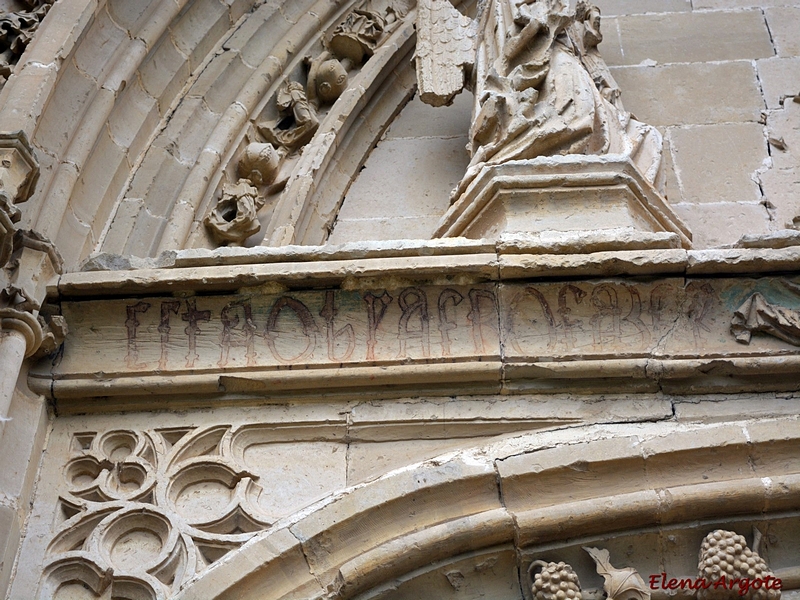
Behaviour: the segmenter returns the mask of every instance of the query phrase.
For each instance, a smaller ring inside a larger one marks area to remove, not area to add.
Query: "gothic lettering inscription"
[[[613,357],[681,357],[767,352],[770,347],[743,347],[730,333],[730,314],[755,291],[773,296],[769,281],[715,280],[686,280],[673,277],[652,282],[619,281],[486,284],[471,286],[411,286],[395,289],[293,291],[275,295],[251,294],[194,296],[189,298],[155,297],[103,301],[65,302],[62,309],[74,329],[58,369],[59,373],[114,373],[156,371],[160,373],[248,369],[281,369],[320,366],[386,365],[436,361],[485,360],[531,361],[603,359]],[[87,348],[96,354],[90,357],[78,355]]]
[[[190,370],[253,368],[290,368],[303,365],[388,364],[418,360],[498,356],[500,348],[496,294],[492,285],[470,287],[411,286],[392,290],[345,291],[339,290],[302,291],[276,295],[199,296],[182,299],[155,298],[90,303],[73,304],[72,309],[82,337],[91,338],[98,349],[94,368],[109,373],[126,370],[171,372]],[[116,356],[111,343],[120,334],[126,340],[124,356]]]

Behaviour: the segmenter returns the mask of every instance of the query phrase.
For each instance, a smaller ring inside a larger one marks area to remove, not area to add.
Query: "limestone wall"
[[[709,248],[736,242],[742,235],[790,228],[800,211],[796,170],[800,164],[800,106],[791,99],[800,92],[800,48],[796,39],[800,24],[800,5],[792,0],[765,2],[739,0],[597,0],[603,13],[602,28],[605,39],[599,47],[621,88],[623,104],[640,120],[658,126],[665,139],[668,176],[667,193],[670,203],[694,233],[694,248]],[[469,159],[461,149],[472,98],[467,93],[453,107],[434,109],[413,101],[393,124],[349,192],[330,243],[390,235],[400,226],[419,227],[420,236],[433,229],[424,218],[447,206],[442,194],[453,186],[452,165],[462,165]],[[375,191],[390,190],[392,202],[377,201]],[[407,169],[416,168],[412,185],[407,185]]]

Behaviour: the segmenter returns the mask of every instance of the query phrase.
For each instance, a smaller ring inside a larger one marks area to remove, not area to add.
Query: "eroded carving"
[[[206,225],[218,242],[226,242],[232,245],[240,245],[261,228],[257,216],[258,211],[266,202],[256,186],[265,186],[271,184],[276,177],[279,164],[279,156],[270,144],[253,143],[248,145],[238,164],[239,181],[235,184],[224,184],[221,198],[205,220]]]
[[[28,10],[21,11],[0,15],[0,76],[7,78],[11,75],[13,68],[32,39],[40,24],[51,7],[55,0],[23,0]]]
[[[800,346],[800,311],[770,303],[761,293],[757,292],[747,298],[743,304],[733,312],[730,329],[737,341],[744,344],[749,344],[753,333],[764,333],[787,342],[796,346]],[[795,294],[800,293],[800,289],[789,282],[783,282],[784,286]]]

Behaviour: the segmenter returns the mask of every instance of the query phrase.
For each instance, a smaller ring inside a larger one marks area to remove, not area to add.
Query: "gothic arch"
[[[176,598],[222,599],[356,598],[431,564],[469,553],[500,547],[513,548],[523,568],[536,549],[601,543],[611,537],[646,532],[665,539],[670,532],[691,530],[698,540],[714,527],[744,519],[766,521],[773,515],[796,515],[800,507],[800,472],[781,472],[780,458],[799,442],[796,418],[784,435],[768,433],[768,422],[731,423],[694,427],[680,433],[669,427],[643,428],[640,435],[614,438],[596,428],[520,436],[395,471],[377,480],[344,491],[281,522],[232,553],[187,585]],[[578,436],[584,441],[569,443]]]

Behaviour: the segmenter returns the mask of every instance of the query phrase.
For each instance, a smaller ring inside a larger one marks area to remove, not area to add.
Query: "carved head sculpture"
[[[280,158],[276,150],[271,144],[259,143],[251,143],[246,148],[238,164],[238,174],[240,178],[250,180],[251,183],[257,186],[262,185],[267,185],[273,182],[277,174]]]
[[[340,61],[335,59],[331,59],[326,61],[320,66],[316,76],[315,82],[317,95],[322,102],[328,104],[334,103],[347,87],[348,79],[347,71]]]

